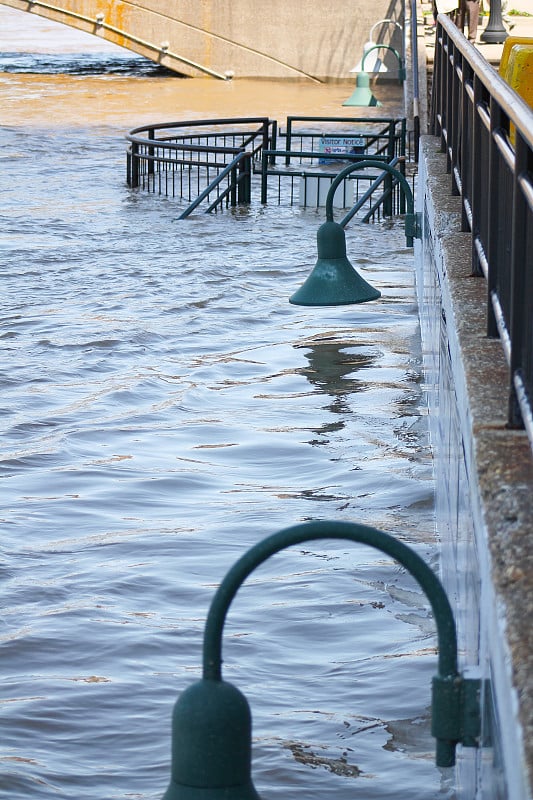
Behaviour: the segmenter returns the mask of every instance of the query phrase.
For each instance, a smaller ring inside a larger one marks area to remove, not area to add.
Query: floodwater
[[[0,74],[2,168],[1,461],[3,623],[1,633],[3,735],[0,756],[0,798],[160,798],[169,779],[171,710],[177,695],[200,675],[203,624],[216,585],[245,550],[268,534],[311,518],[362,522],[394,533],[438,569],[438,549],[433,537],[433,484],[423,395],[412,258],[399,221],[350,226],[346,235],[352,263],[382,292],[382,300],[360,306],[316,309],[293,307],[286,300],[305,279],[316,257],[315,236],[322,212],[267,206],[178,221],[175,202],[129,190],[125,183],[125,132],[146,121],[264,113],[282,120],[288,112],[338,115],[347,87],[180,80],[101,43],[20,12],[0,10],[4,72]],[[230,610],[224,640],[224,676],[245,692],[253,712],[254,781],[263,798],[450,798],[450,775],[435,767],[429,724],[430,680],[436,669],[434,625],[424,597],[405,571],[375,550],[324,540],[277,554],[249,578]]]

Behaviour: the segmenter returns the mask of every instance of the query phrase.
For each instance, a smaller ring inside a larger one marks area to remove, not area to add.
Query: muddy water
[[[268,116],[282,121],[289,115],[354,116],[354,110],[342,106],[342,102],[351,95],[352,87],[348,84],[329,86],[295,82],[250,81],[246,80],[220,81],[209,79],[184,80],[171,76],[136,77],[104,74],[100,76],[13,74],[0,77],[0,97],[5,122],[10,125],[29,125],[47,128],[51,126],[89,126],[112,124],[128,129],[147,122],[205,118],[214,113],[219,117]],[[397,88],[380,87],[377,91],[380,97],[397,96]],[[382,116],[385,112],[380,108],[365,109],[364,116]],[[400,101],[394,103],[394,115],[402,116]]]
[[[353,262],[382,293],[382,300],[359,307],[320,310],[291,307],[286,300],[310,271],[320,213],[272,207],[177,221],[174,203],[126,188],[124,132],[148,120],[259,114],[352,114],[340,106],[348,87],[180,80],[101,45],[14,12],[0,9],[4,72],[0,74],[2,169],[2,242],[0,515],[2,523],[3,624],[1,642],[3,732],[0,765],[1,798],[159,798],[168,780],[171,708],[177,694],[199,675],[203,623],[216,584],[244,550],[266,535],[296,522],[323,518],[359,521],[394,532],[436,566],[431,463],[420,378],[420,359],[412,259],[399,222],[352,226],[347,234]],[[226,634],[225,675],[249,696],[254,719],[254,779],[264,798],[449,798],[449,776],[434,767],[428,713],[430,679],[435,669],[435,629],[424,598],[405,572],[375,551],[325,541],[287,551],[252,576],[231,612]]]
[[[102,40],[31,15],[0,7],[0,68],[10,71],[8,76],[0,72],[0,97],[4,124],[48,126],[65,125],[98,125],[110,123],[127,128],[150,121],[205,118],[214,113],[218,116],[268,116],[282,121],[289,114],[327,116],[403,116],[403,95],[399,85],[380,85],[375,93],[387,108],[368,108],[363,114],[341,105],[351,94],[355,80],[333,85],[316,84],[301,81],[285,82],[236,80],[222,81],[207,79],[183,80],[166,71],[163,75],[155,65]],[[119,73],[128,69],[130,73],[127,78]]]

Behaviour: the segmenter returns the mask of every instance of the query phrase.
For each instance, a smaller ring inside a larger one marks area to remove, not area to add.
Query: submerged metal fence
[[[357,203],[361,209],[366,202],[367,208],[363,221],[405,212],[405,198],[398,182],[387,173],[384,179],[381,175],[380,163],[394,164],[405,175],[407,133],[405,118],[362,118],[303,116],[288,116],[284,130],[280,127],[278,133],[278,150],[263,151],[261,170],[261,203],[267,203],[269,195],[281,203],[284,189],[286,198],[290,205],[298,204],[306,208],[324,205],[324,199],[337,174],[347,163],[368,160],[376,162],[376,169],[352,174],[346,180],[343,189],[347,208]],[[335,142],[346,152],[336,153]],[[385,185],[380,189],[382,180]]]
[[[437,22],[430,132],[440,137],[442,149],[446,154],[452,192],[462,199],[462,230],[472,233],[472,270],[475,275],[484,276],[487,282],[487,335],[500,337],[510,371],[508,427],[525,427],[533,448],[533,112],[466,39],[446,15],[439,15]]]
[[[189,204],[179,217],[184,218],[201,205],[207,212],[252,201],[253,176],[257,174],[256,191],[261,204],[273,200],[279,204],[299,205],[308,208],[323,205],[325,195],[336,175],[347,162],[364,159],[376,161],[376,170],[366,170],[348,177],[343,188],[348,208],[363,198],[368,207],[364,220],[405,212],[405,199],[400,185],[388,173],[382,178],[379,163],[393,163],[405,174],[406,120],[385,118],[287,117],[285,132],[280,129],[276,121],[265,118],[222,119],[175,122],[139,127],[128,133],[127,174],[128,185],[156,194],[179,198]]]
[[[133,129],[126,137],[129,144],[127,155],[127,181],[129,186],[166,196],[178,197],[190,203],[197,200],[200,196],[210,204],[208,210],[214,210],[223,204],[234,205],[240,202],[249,202],[251,193],[251,161],[276,141],[276,123],[266,118],[239,118],[229,119],[171,122],[144,126]]]

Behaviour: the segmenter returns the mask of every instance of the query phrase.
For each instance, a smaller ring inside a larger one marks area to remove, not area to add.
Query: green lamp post
[[[354,90],[348,99],[343,102],[342,106],[352,106],[371,107],[382,106],[381,102],[377,100],[370,87],[370,76],[366,71],[362,70],[356,74],[356,82]]]
[[[455,623],[446,593],[436,575],[415,552],[393,536],[363,525],[332,521],[316,521],[293,526],[264,539],[244,554],[227,573],[212,601],[205,626],[203,650],[203,677],[183,692],[174,708],[172,730],[172,766],[171,779],[163,800],[261,800],[251,780],[251,713],[247,702],[242,692],[222,679],[222,636],[226,616],[237,591],[253,570],[274,554],[288,547],[319,539],[337,539],[366,544],[387,554],[402,564],[417,581],[430,602],[436,623],[438,639],[438,671],[433,680],[432,733],[436,740],[436,766],[447,767],[454,765],[456,743],[476,747],[480,724],[479,701],[480,684],[478,680],[464,678],[457,670],[457,647]]]
[[[373,51],[379,49],[385,49],[391,51],[398,60],[398,78],[401,84],[405,79],[406,75],[403,60],[397,51],[389,45],[381,44],[376,44],[365,51],[361,63],[361,69],[356,78],[356,86],[352,94],[343,104],[343,106],[376,106],[381,105],[374,96],[370,88],[370,79],[368,74],[365,70],[365,62],[368,55]]]
[[[309,306],[332,306],[362,303],[380,298],[381,293],[359,275],[347,257],[344,226],[333,221],[333,200],[337,187],[352,172],[370,167],[380,169],[394,176],[400,184],[406,200],[405,232],[407,247],[413,247],[413,238],[420,236],[418,218],[414,211],[413,193],[407,181],[400,171],[386,163],[367,159],[349,165],[339,172],[333,181],[326,197],[326,221],[319,229],[317,235],[318,258],[314,269],[301,287],[289,299],[290,304]],[[343,221],[346,225],[350,215]]]

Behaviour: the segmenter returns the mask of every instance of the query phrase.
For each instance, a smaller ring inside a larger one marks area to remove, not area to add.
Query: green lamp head
[[[380,298],[381,294],[360,276],[347,258],[345,232],[341,225],[332,221],[327,221],[320,226],[317,234],[318,260],[312,272],[302,286],[289,299],[290,304],[309,306],[332,306],[362,303]]]
[[[343,106],[380,106],[381,104],[373,94],[370,88],[370,79],[369,74],[363,71],[358,73],[356,79],[356,85],[352,94],[347,100],[343,102]]]
[[[171,781],[162,800],[261,800],[251,781],[251,716],[248,703],[243,694],[234,686],[221,680],[203,679],[192,685],[181,694],[174,707],[172,727],[172,762]]]

